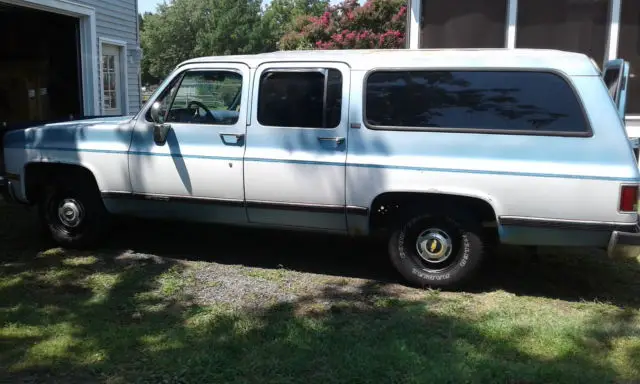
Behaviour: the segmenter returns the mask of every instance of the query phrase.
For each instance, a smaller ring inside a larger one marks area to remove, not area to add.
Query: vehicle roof
[[[282,51],[249,55],[210,56],[191,59],[183,62],[179,65],[225,62],[238,62],[245,63],[250,67],[254,68],[263,63],[278,61],[298,62],[303,61],[336,61],[345,63],[355,70],[366,70],[384,67],[399,67],[406,68],[410,67],[448,69],[485,69],[489,68],[508,69],[550,69],[560,71],[570,75],[600,75],[599,69],[591,58],[581,53],[544,49],[393,49]]]

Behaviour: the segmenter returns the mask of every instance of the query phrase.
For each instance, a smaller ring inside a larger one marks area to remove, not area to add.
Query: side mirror
[[[153,130],[153,134],[154,142],[158,145],[162,146],[166,143],[168,134],[170,129],[170,125],[164,123],[164,117],[161,113],[161,105],[159,102],[155,102],[152,106],[150,111],[150,115],[154,123]]]
[[[154,123],[159,124],[163,124],[164,122],[164,117],[161,113],[161,105],[159,102],[155,102],[152,106],[150,111],[150,115]]]
[[[156,145],[162,146],[166,143],[169,131],[171,129],[170,125],[166,124],[155,124],[153,130],[153,135],[154,141]]]

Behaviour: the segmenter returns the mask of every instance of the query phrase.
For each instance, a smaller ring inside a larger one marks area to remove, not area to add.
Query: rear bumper
[[[633,232],[624,231],[620,231],[616,230],[612,232],[608,245],[607,250],[607,254],[610,258],[614,258],[621,247],[626,247],[630,246],[635,247],[640,247],[640,222],[635,228]]]

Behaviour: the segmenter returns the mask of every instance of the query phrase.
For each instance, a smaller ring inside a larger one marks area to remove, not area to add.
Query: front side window
[[[179,82],[172,84],[159,100],[167,123],[230,125],[236,124],[239,118],[242,89],[242,76],[238,73],[230,71],[206,70],[193,70],[186,72]]]
[[[340,123],[342,100],[342,76],[339,70],[333,69],[324,69],[325,70],[281,71],[267,71],[261,76],[258,100],[258,120],[261,125],[283,127],[314,128],[334,128]]]
[[[410,128],[432,130],[470,130],[502,132],[509,131],[526,134],[542,133],[576,135],[584,135],[590,131],[582,109],[573,90],[563,78],[555,74],[546,72],[506,71],[376,71],[369,75],[366,82],[366,100],[365,121],[370,128],[379,129]]]

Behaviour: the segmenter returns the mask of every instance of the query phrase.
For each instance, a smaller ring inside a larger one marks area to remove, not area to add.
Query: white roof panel
[[[355,70],[368,70],[378,68],[403,68],[466,69],[485,69],[489,68],[510,69],[551,69],[560,71],[570,75],[600,75],[599,70],[589,56],[579,53],[556,50],[534,49],[436,49],[432,50],[388,49],[381,50],[323,50],[301,51],[281,51],[251,55],[223,56],[213,56],[196,58],[183,62],[179,66],[195,63],[220,62],[242,62],[252,67],[256,67],[265,62],[282,61],[296,62],[303,61],[337,61],[346,63]]]

